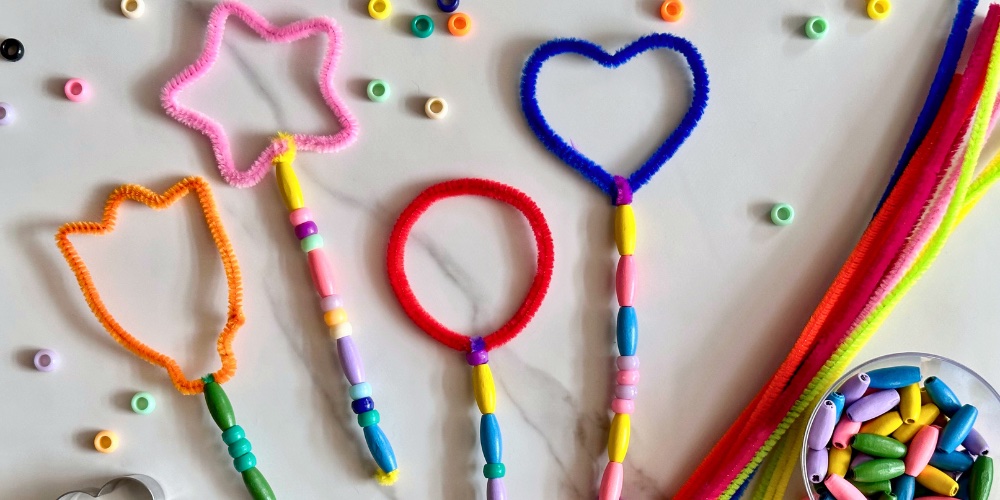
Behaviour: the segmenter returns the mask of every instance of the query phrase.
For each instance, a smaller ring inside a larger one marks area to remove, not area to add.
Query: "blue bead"
[[[972,466],[974,461],[973,457],[964,451],[955,451],[948,453],[939,451],[935,451],[930,460],[930,465],[944,471],[961,472],[968,471]]]
[[[447,13],[451,13],[455,11],[459,6],[460,0],[437,0],[437,5],[441,11]]]
[[[839,422],[842,416],[845,405],[845,396],[838,392],[832,392],[826,399],[834,403],[836,410],[835,415],[836,417],[835,422]]]
[[[619,351],[621,356],[633,356],[636,352],[638,337],[638,329],[637,318],[634,307],[629,306],[619,308],[617,320],[617,342]]]
[[[941,431],[938,441],[937,448],[939,451],[950,452],[955,451],[968,435],[972,428],[978,416],[978,409],[971,405],[964,405],[956,412],[952,416]]]
[[[232,458],[237,458],[242,456],[248,453],[252,450],[252,445],[248,440],[244,438],[237,441],[229,445],[228,450],[229,453]]]
[[[368,447],[376,463],[382,471],[387,473],[396,470],[397,466],[394,452],[388,439],[378,425],[373,425],[363,428],[365,439]]]
[[[925,388],[931,400],[940,410],[943,415],[950,417],[961,408],[961,403],[950,387],[937,377],[929,377],[925,382]]]
[[[915,489],[916,485],[914,477],[904,474],[895,480],[892,493],[896,496],[897,500],[913,500],[915,495]]]
[[[375,407],[373,399],[370,397],[365,397],[360,399],[354,400],[351,405],[352,409],[354,413],[359,414],[364,413],[370,411]]]
[[[245,438],[245,433],[243,429],[240,425],[235,425],[223,431],[222,436],[223,441],[228,445],[230,445],[240,440]]]
[[[240,472],[250,469],[257,465],[257,459],[253,453],[248,453],[236,458],[233,461],[235,469]]]
[[[502,437],[498,421],[494,413],[482,414],[480,426],[480,435],[481,445],[486,463],[502,463]]]
[[[349,394],[352,400],[359,400],[363,398],[370,397],[372,394],[372,389],[370,384],[366,382],[361,382],[361,383],[352,385],[349,389]]]
[[[919,383],[921,379],[920,368],[915,366],[894,366],[867,371],[870,381],[869,387],[876,389],[895,389]]]

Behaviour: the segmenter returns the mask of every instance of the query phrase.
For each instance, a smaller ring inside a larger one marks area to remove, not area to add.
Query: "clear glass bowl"
[[[969,368],[955,361],[938,355],[914,352],[906,352],[886,355],[869,360],[848,371],[825,392],[820,400],[824,400],[847,380],[861,373],[884,367],[907,365],[920,367],[922,380],[935,375],[949,385],[962,403],[975,405],[979,411],[975,427],[991,446],[1000,446],[1000,395],[986,380]],[[818,408],[818,404],[810,416],[802,446],[800,461],[803,482],[810,500],[818,500],[819,496],[809,480],[805,465],[807,446],[806,441]],[[995,481],[990,496],[1000,492],[1000,481]]]

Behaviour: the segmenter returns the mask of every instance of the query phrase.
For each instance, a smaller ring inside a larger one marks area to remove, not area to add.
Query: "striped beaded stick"
[[[480,422],[480,441],[486,463],[482,471],[487,480],[487,500],[505,500],[507,495],[503,479],[506,472],[506,468],[502,461],[502,437],[498,421],[495,414],[496,400],[496,391],[493,377],[488,362],[488,354],[485,343],[481,337],[471,339],[471,347],[466,357],[467,362],[472,368],[472,381],[475,400],[482,415]]]
[[[331,264],[323,248],[324,243],[310,210],[306,208],[300,185],[292,165],[296,151],[294,139],[287,134],[279,134],[279,138],[285,140],[286,150],[275,158],[274,162],[277,181],[285,204],[290,213],[289,218],[302,250],[306,254],[314,287],[321,298],[320,305],[331,337],[335,340],[341,366],[350,386],[349,393],[352,400],[351,406],[363,431],[366,443],[378,467],[374,478],[382,485],[392,485],[398,479],[398,469],[394,452],[388,438],[379,426],[380,414],[374,407],[371,385],[365,381],[364,367],[360,353],[353,339],[353,330],[343,305],[342,298],[336,293]]]

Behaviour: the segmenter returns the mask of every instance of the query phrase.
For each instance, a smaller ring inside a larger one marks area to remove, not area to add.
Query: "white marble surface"
[[[703,52],[712,77],[711,103],[700,127],[668,167],[638,194],[642,380],[627,467],[625,499],[668,498],[781,360],[866,224],[925,94],[953,14],[954,2],[906,0],[884,24],[867,20],[860,0],[817,3],[690,1],[685,21],[670,27],[654,17],[658,2],[462,1],[475,23],[473,36],[458,40],[442,32],[445,17],[427,0],[398,0],[388,23],[368,19],[362,0],[249,1],[265,15],[282,22],[313,15],[331,15],[343,25],[347,43],[335,81],[364,128],[359,142],[341,154],[301,154],[297,168],[336,265],[380,411],[404,473],[397,487],[381,489],[368,479],[372,467],[314,301],[308,274],[272,181],[246,191],[230,188],[218,177],[207,141],[164,116],[156,95],[164,82],[198,55],[209,2],[151,0],[142,20],[125,20],[112,0],[37,2],[6,0],[0,10],[0,38],[17,37],[28,46],[24,61],[0,64],[0,99],[17,106],[19,122],[0,130],[4,238],[0,242],[0,314],[4,319],[0,373],[0,498],[43,499],[123,473],[140,472],[159,478],[173,499],[244,498],[244,491],[200,397],[183,397],[172,388],[164,372],[127,354],[107,336],[89,312],[51,238],[62,221],[98,218],[104,197],[118,184],[134,181],[162,190],[184,175],[198,174],[211,180],[245,274],[247,323],[235,341],[241,369],[226,387],[266,475],[281,499],[483,499],[476,412],[465,362],[418,331],[401,312],[387,284],[383,253],[394,216],[426,185],[456,176],[482,176],[513,184],[535,198],[553,226],[557,257],[551,293],[526,333],[490,358],[498,383],[510,499],[593,499],[603,462],[612,361],[613,259],[608,202],[541,148],[524,123],[516,98],[520,66],[536,44],[556,36],[578,36],[616,47],[650,31],[668,30],[691,39]],[[127,328],[178,359],[193,374],[216,369],[212,343],[224,317],[225,280],[194,203],[185,200],[181,208],[158,214],[131,206],[113,237],[77,239],[110,306]],[[410,274],[420,298],[444,323],[471,332],[490,331],[506,319],[528,286],[534,254],[524,225],[513,212],[479,200],[443,202],[421,221],[411,247]],[[967,219],[934,267],[894,313],[860,358],[901,350],[924,350],[958,359],[998,383],[1000,244],[1000,194],[993,193]],[[543,105],[555,126],[598,159],[626,172],[676,122],[686,95],[683,74],[669,57],[649,55],[614,73],[570,60],[553,62],[541,85]],[[321,46],[315,39],[288,46],[268,46],[235,28],[218,67],[184,99],[223,120],[245,164],[276,129],[323,131],[329,126],[313,81]],[[61,97],[61,83],[69,76],[86,77],[96,89],[91,102],[75,105]],[[789,201],[799,211],[794,225],[780,230],[766,221],[765,212],[773,201]],[[819,43],[799,36],[801,21],[813,13],[828,16],[833,30]],[[63,354],[61,370],[48,375],[30,369],[30,355],[43,346]],[[123,446],[113,455],[99,455],[88,445],[96,429],[117,430]],[[440,29],[427,41],[408,35],[407,20],[416,13],[432,13]],[[427,95],[443,95],[453,107],[448,119],[434,123],[419,111]],[[137,389],[155,393],[160,406],[150,417],[131,414],[127,400]],[[364,99],[364,84],[374,76],[391,82],[391,101],[377,105]]]

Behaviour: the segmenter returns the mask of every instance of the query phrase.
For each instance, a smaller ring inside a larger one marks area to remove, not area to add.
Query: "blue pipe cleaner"
[[[647,160],[626,179],[633,193],[647,183],[676,152],[691,133],[703,115],[708,102],[709,78],[703,59],[693,44],[684,38],[662,33],[655,33],[640,38],[612,54],[593,42],[577,39],[555,39],[544,43],[535,49],[526,62],[521,77],[520,96],[522,109],[531,129],[548,150],[608,195],[615,202],[617,191],[613,175],[595,162],[572,147],[559,134],[554,131],[543,116],[536,97],[538,75],[544,63],[552,57],[563,54],[576,54],[590,59],[609,69],[617,68],[638,55],[650,50],[668,49],[681,53],[693,73],[693,96],[690,106],[677,127],[667,137]]]

